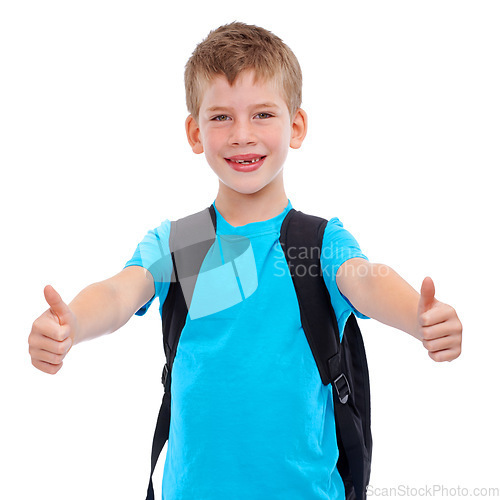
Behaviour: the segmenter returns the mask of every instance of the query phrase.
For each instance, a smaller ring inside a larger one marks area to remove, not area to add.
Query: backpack
[[[304,270],[321,269],[319,261],[324,231],[328,220],[291,209],[284,219],[281,227],[280,240],[296,292],[299,305],[301,322],[323,383],[332,387],[339,457],[337,467],[343,480],[347,499],[365,499],[370,474],[372,449],[369,376],[365,351],[361,333],[354,315],[350,315],[345,326],[341,343],[336,317],[331,304],[329,293],[320,272],[304,272]],[[162,309],[163,340],[166,360],[162,375],[164,393],[153,439],[151,459],[151,472],[146,500],[154,500],[152,477],[159,456],[169,436],[171,395],[170,389],[172,365],[193,294],[195,282],[206,254],[215,241],[216,219],[215,209],[212,205],[203,211],[172,222],[169,241],[173,267],[171,284]],[[301,249],[300,254],[294,255],[296,249]]]

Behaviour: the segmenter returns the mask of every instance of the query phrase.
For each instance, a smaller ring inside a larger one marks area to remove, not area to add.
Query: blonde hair
[[[207,37],[197,45],[185,68],[185,74],[186,104],[189,112],[197,121],[205,85],[218,75],[225,75],[230,85],[234,83],[238,76],[245,70],[254,70],[256,80],[275,80],[283,92],[283,97],[287,105],[292,118],[301,104],[302,96],[302,75],[300,66],[296,57],[289,47],[278,37],[269,31],[260,27],[239,22],[233,22],[211,31]]]

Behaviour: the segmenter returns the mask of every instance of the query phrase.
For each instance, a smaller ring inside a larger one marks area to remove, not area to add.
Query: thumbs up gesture
[[[45,299],[50,308],[34,321],[28,340],[29,346],[29,352],[31,356],[33,366],[46,373],[53,374],[57,373],[62,366],[64,358],[70,349],[73,343],[76,324],[76,317],[67,304],[62,300],[60,296],[52,286],[47,285],[44,290]]]
[[[421,292],[417,313],[418,331],[418,336],[427,350],[429,355],[436,362],[451,361],[459,356],[461,352],[462,326],[455,310],[450,306],[435,299],[435,287],[431,277],[426,277],[422,283]]]

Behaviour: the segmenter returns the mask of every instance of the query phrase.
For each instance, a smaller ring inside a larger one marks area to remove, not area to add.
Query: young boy
[[[302,328],[296,295],[279,241],[281,222],[292,207],[285,192],[282,173],[289,147],[299,149],[307,133],[307,115],[301,108],[301,69],[293,53],[277,36],[259,27],[233,23],[213,31],[199,44],[186,66],[185,79],[189,115],[186,121],[187,138],[194,153],[204,155],[220,182],[215,202],[217,238],[206,259],[219,257],[221,266],[213,268],[212,281],[204,281],[203,291],[195,288],[191,309],[181,335],[171,375],[171,422],[163,483],[164,499],[343,499],[345,490],[336,466],[338,457],[331,388],[323,385]],[[370,317],[404,331],[421,340],[433,361],[450,361],[460,356],[462,326],[453,308],[436,300],[432,279],[424,279],[420,295],[389,267],[368,262],[355,240],[337,219],[330,219],[325,231],[320,264],[341,333],[350,314]],[[68,306],[50,285],[43,290],[49,307],[34,323],[28,340],[33,366],[52,375],[58,372],[69,349],[79,342],[118,330],[134,314],[143,315],[158,295],[161,311],[168,292],[172,270],[169,247],[170,221],[147,233],[129,262],[119,274],[83,289]],[[235,281],[223,273],[222,264],[241,240],[249,242],[250,255]]]

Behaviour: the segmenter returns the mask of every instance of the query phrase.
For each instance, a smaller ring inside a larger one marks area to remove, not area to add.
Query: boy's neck
[[[219,191],[215,201],[216,208],[228,223],[235,227],[240,226],[254,222],[258,222],[270,219],[281,214],[288,204],[288,197],[283,189],[276,193],[272,190],[263,189],[257,193],[249,194],[244,194],[236,192],[228,188],[224,184],[220,183]]]

